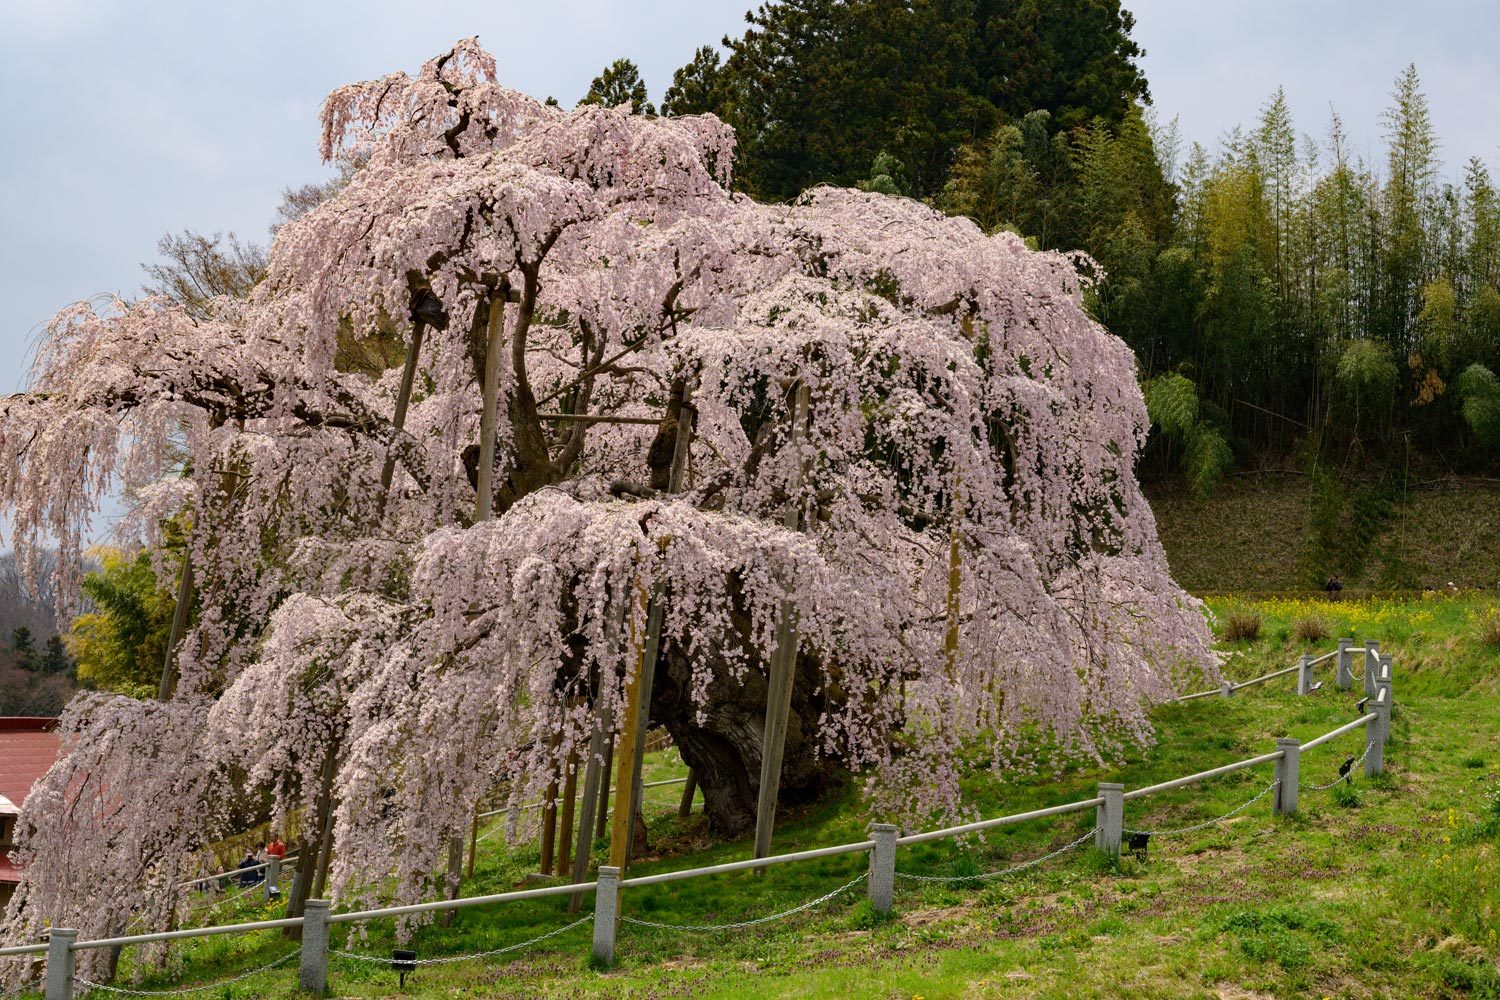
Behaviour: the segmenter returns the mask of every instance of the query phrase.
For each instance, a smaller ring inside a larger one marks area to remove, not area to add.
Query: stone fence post
[[[869,900],[877,913],[888,914],[892,909],[894,888],[895,864],[899,831],[896,825],[883,823],[875,823],[870,825],[870,835],[876,844],[870,855],[867,891]]]
[[[304,905],[299,977],[299,985],[302,990],[319,995],[327,994],[327,965],[328,935],[327,918],[330,904],[328,900],[318,899],[307,899]]]

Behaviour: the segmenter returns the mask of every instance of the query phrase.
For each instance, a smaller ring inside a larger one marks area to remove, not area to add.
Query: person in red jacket
[[[277,832],[272,832],[270,841],[265,848],[265,853],[268,859],[274,857],[280,860],[284,860],[287,850],[285,845]]]

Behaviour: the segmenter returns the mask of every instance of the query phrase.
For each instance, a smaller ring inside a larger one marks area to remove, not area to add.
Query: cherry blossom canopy
[[[760,690],[783,605],[797,616],[800,742],[809,755],[871,774],[875,808],[915,817],[959,810],[956,749],[977,742],[1002,762],[1025,764],[1040,744],[1093,755],[1149,736],[1147,708],[1212,663],[1202,608],[1174,585],[1132,468],[1148,425],[1130,350],[1086,315],[1076,261],[900,198],[824,187],[777,206],[730,193],[733,133],[714,117],[654,118],[589,105],[567,112],[496,84],[494,61],[471,39],[421,69],[335,90],[323,108],[323,155],[359,164],[346,188],[277,233],[269,278],[245,301],[222,301],[202,320],[163,300],[78,304],[52,322],[28,391],[0,402],[0,497],[20,553],[53,543],[75,573],[89,517],[122,485],[133,502],[130,528],[158,547],[163,524],[186,527],[197,596],[169,702],[82,695],[63,723],[73,748],[26,804],[25,883],[11,909],[10,936],[28,938],[49,919],[94,934],[115,931],[142,897],[153,920],[194,849],[227,832],[234,803],[267,794],[279,812],[310,808],[326,772],[335,800],[333,891],[345,896],[374,892],[368,873],[392,870],[402,900],[429,893],[449,835],[467,828],[476,801],[500,787],[516,802],[545,787],[634,671],[646,593],[665,602],[656,717],[688,748],[730,740],[717,703],[730,690]],[[689,392],[695,419],[683,491],[669,495],[654,478],[666,425],[655,427],[674,390]],[[374,376],[339,364],[339,345],[373,335],[397,339],[413,360]],[[478,470],[486,368],[496,380],[494,467]],[[737,789],[707,780],[710,806],[730,828]],[[493,482],[493,519],[473,516],[480,482]]]

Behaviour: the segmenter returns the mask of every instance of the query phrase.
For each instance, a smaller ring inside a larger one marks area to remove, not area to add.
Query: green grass
[[[1500,795],[1500,700],[1493,696],[1500,654],[1473,646],[1463,631],[1485,601],[1467,597],[1395,605],[1341,605],[1328,613],[1333,634],[1378,637],[1395,658],[1397,703],[1386,776],[1323,792],[1304,791],[1297,817],[1273,818],[1267,798],[1226,823],[1187,836],[1154,840],[1144,861],[1126,856],[1117,866],[1089,850],[1078,850],[1018,876],[941,885],[898,881],[895,914],[880,918],[863,899],[863,886],[796,917],[732,933],[663,932],[627,925],[619,931],[617,964],[609,971],[590,969],[588,924],[514,955],[421,968],[400,994],[388,968],[333,959],[331,985],[336,996],[695,997],[1043,997],[1047,998],[1328,997],[1500,997]],[[1356,693],[1325,688],[1300,700],[1289,676],[1227,699],[1211,698],[1157,709],[1158,743],[1105,765],[1075,765],[1026,775],[974,772],[967,780],[971,803],[986,817],[1089,797],[1100,779],[1139,786],[1267,751],[1276,735],[1311,737],[1352,718]],[[859,874],[864,860],[852,856],[666,884],[625,893],[627,915],[669,923],[724,923],[775,912],[828,892]],[[898,871],[969,876],[1005,867],[1064,845],[1092,826],[1091,813],[1023,824],[963,843],[938,842],[901,849]],[[422,927],[411,944],[423,958],[505,947],[567,924],[565,900],[464,910],[453,928]],[[1224,814],[1267,785],[1270,769],[1258,769],[1127,804],[1126,826],[1173,829]],[[678,786],[651,796],[652,847],[635,874],[746,858],[749,843],[714,844],[700,815],[676,818]],[[156,989],[218,980],[292,950],[294,943],[272,933],[200,940],[173,953],[181,966],[141,984]],[[813,806],[786,811],[777,821],[776,850],[787,851],[860,839],[870,819],[852,785]],[[1266,622],[1259,641],[1241,645],[1227,669],[1242,679],[1291,662],[1304,649],[1288,631],[1305,607],[1214,599],[1211,607],[1256,610]],[[505,847],[489,840],[467,895],[515,888],[536,865],[535,843]],[[1322,783],[1362,747],[1359,732],[1303,756],[1303,783]],[[291,996],[296,972],[289,966],[206,997]],[[366,940],[333,946],[389,955],[393,922],[377,921]],[[681,771],[670,753],[653,759],[652,778]],[[250,920],[261,911],[230,904],[223,916]]]

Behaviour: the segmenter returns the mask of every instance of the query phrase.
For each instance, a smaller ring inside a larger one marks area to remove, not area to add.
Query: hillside
[[[1198,500],[1176,481],[1155,481],[1146,488],[1176,580],[1194,593],[1265,593],[1318,589],[1308,569],[1312,504],[1309,478],[1293,473],[1230,477],[1206,500]],[[1342,575],[1345,588],[1388,590],[1393,576],[1419,588],[1493,588],[1500,584],[1500,482],[1443,480],[1412,488],[1376,525],[1376,535],[1363,547],[1364,572]],[[1335,533],[1346,557],[1361,548],[1351,512],[1345,512]],[[1402,573],[1392,574],[1392,561],[1403,560]]]
[[[1144,861],[1126,857],[1116,868],[1084,849],[1017,875],[949,884],[898,882],[894,918],[879,920],[864,901],[862,885],[797,915],[726,933],[621,928],[616,968],[591,970],[586,924],[520,952],[421,967],[401,993],[385,964],[335,959],[330,979],[336,996],[799,997],[889,997],[1184,998],[1500,996],[1496,923],[1500,915],[1500,699],[1495,698],[1500,649],[1479,642],[1489,600],[1434,597],[1410,602],[1213,601],[1221,621],[1233,612],[1260,615],[1260,638],[1230,645],[1229,673],[1243,679],[1332,643],[1295,640],[1296,623],[1314,617],[1336,634],[1379,635],[1396,662],[1397,707],[1386,775],[1339,790],[1304,791],[1299,816],[1274,819],[1264,798],[1225,822],[1186,835],[1155,838]],[[1045,766],[1032,775],[973,772],[969,788],[981,815],[1008,813],[1086,797],[1101,779],[1137,787],[1266,751],[1277,734],[1310,738],[1352,717],[1354,697],[1325,688],[1298,699],[1288,677],[1229,699],[1212,698],[1157,709],[1158,744],[1104,765]],[[781,867],[760,878],[748,872],[634,890],[626,894],[626,915],[666,924],[722,924],[773,914],[834,891],[863,871],[863,858],[847,856]],[[975,877],[1062,848],[1092,827],[1091,814],[1012,826],[979,842],[902,848],[898,871]],[[424,927],[412,945],[423,959],[503,948],[569,925],[564,903],[549,900],[466,910],[452,929]],[[1265,788],[1271,773],[1263,767],[1127,805],[1126,826],[1178,829],[1223,816]],[[700,815],[678,821],[672,793],[653,798],[652,847],[638,874],[744,858],[748,843],[710,845]],[[213,982],[290,953],[293,943],[269,935],[204,940],[181,949],[185,968],[142,984],[155,989]],[[777,849],[788,851],[860,839],[869,819],[855,790],[794,813],[777,826]],[[507,891],[536,867],[534,844],[506,849],[491,837],[468,893]],[[1303,784],[1322,784],[1361,746],[1358,734],[1304,756]],[[296,977],[289,966],[234,985],[220,996],[288,996]],[[377,921],[368,940],[334,944],[372,957],[390,954],[392,924]],[[268,911],[229,905],[220,918],[252,919]],[[681,768],[668,756],[655,762],[653,778]]]

